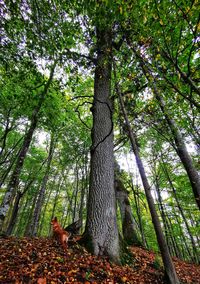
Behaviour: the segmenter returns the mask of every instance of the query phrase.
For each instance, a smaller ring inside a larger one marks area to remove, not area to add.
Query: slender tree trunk
[[[116,216],[116,209],[114,183],[114,165],[113,142],[112,106],[109,99],[111,92],[111,56],[112,40],[111,31],[108,27],[104,27],[101,29],[97,27],[97,47],[98,53],[95,74],[94,96],[94,100],[92,109],[93,117],[92,142],[91,153],[91,162],[90,183],[87,218],[86,227],[83,240],[88,247],[96,255],[108,255],[111,260],[115,262],[120,262],[119,251],[119,237]]]
[[[188,216],[189,214],[188,220],[189,218],[191,227],[195,227],[197,228],[200,224],[200,222],[197,217],[197,220],[194,220],[194,216],[192,215],[190,210],[188,210]],[[199,248],[200,246],[200,238],[199,238],[200,236],[196,234],[199,234],[197,233],[196,232],[195,237]]]
[[[124,240],[129,244],[137,244],[137,245],[141,244],[139,240],[137,235],[135,223],[133,217],[131,208],[130,203],[128,197],[128,193],[124,187],[122,183],[119,179],[115,179],[115,184],[116,196],[119,206],[121,215],[122,223],[122,229]]]
[[[19,156],[20,148],[17,152],[16,150],[17,153],[14,153],[15,148],[16,148],[21,141],[22,141],[23,137],[21,137],[15,144],[12,148],[12,150],[7,153],[4,157],[0,164],[2,166],[4,163],[6,168],[6,160],[9,159],[10,161],[8,166],[2,174],[0,178],[0,188],[1,188],[6,179],[14,165],[16,160],[17,160],[18,154]],[[11,156],[11,153],[13,157],[8,157]]]
[[[181,133],[174,120],[171,118],[166,110],[165,103],[163,99],[159,93],[154,83],[154,91],[156,95],[156,98],[165,117],[173,136],[176,146],[176,150],[179,157],[188,175],[193,191],[196,203],[200,210],[200,177],[198,173],[193,164],[192,158],[191,157],[188,152],[184,142],[184,138],[183,138]]]
[[[86,192],[88,184],[87,179],[87,174],[88,176],[87,169],[88,163],[87,154],[85,154],[84,160],[84,164],[82,168],[81,189],[81,194],[79,210],[79,219],[81,223],[81,227],[82,229],[83,221],[83,211],[85,206]]]
[[[31,198],[27,199],[26,203],[23,209],[24,209],[23,212],[24,210],[23,219],[25,214],[27,214],[27,218],[26,226],[24,231],[24,235],[26,236],[30,236],[32,234],[30,233],[32,229],[31,228],[32,224],[33,214],[35,206],[37,200],[38,194],[40,187],[40,185],[38,185],[38,187],[37,191],[34,196],[34,198]],[[29,208],[28,214],[26,212],[26,207],[28,207],[28,204],[30,209]]]
[[[178,247],[175,241],[174,240],[174,234],[173,234],[169,223],[166,215],[164,207],[163,200],[159,183],[159,172],[157,172],[157,166],[156,164],[157,158],[158,157],[154,156],[154,165],[152,165],[152,171],[155,178],[155,191],[156,193],[158,206],[162,219],[163,227],[164,225],[165,236],[170,253],[170,254],[175,256],[181,258],[181,255]]]
[[[79,192],[79,173],[78,162],[77,160],[75,169],[74,173],[76,177],[75,180],[76,185],[75,190],[74,201],[73,214],[72,219],[72,223],[74,223],[76,219],[78,211],[77,208],[78,190]]]
[[[18,214],[20,201],[26,192],[27,192],[34,181],[36,179],[28,177],[28,182],[25,187],[23,191],[23,192],[18,191],[15,197],[14,201],[14,205],[12,209],[11,216],[6,232],[6,235],[11,235],[13,230],[16,223],[17,218]]]
[[[163,203],[162,197],[159,185],[157,178],[156,179],[156,191],[158,198],[158,202],[159,208],[163,223],[165,232],[165,236],[169,249],[171,253],[171,255],[175,255],[175,256],[180,258],[181,256],[179,249],[174,240],[173,235],[171,230],[170,225],[168,222],[167,216],[166,216],[164,208]]]
[[[167,279],[170,284],[178,284],[179,282],[169,251],[166,241],[164,237],[158,215],[156,211],[153,198],[151,194],[150,188],[151,188],[146,175],[143,164],[142,160],[141,160],[139,151],[138,144],[136,141],[136,137],[132,130],[125,108],[123,100],[117,84],[116,82],[116,88],[119,99],[122,112],[124,116],[125,122],[128,130],[129,136],[134,154],[135,154],[136,161],[140,174],[145,192],[146,195],[149,208],[157,238],[158,243],[161,253],[162,258],[164,265],[166,276]]]
[[[116,161],[115,164],[115,191],[116,197],[120,210],[121,217],[122,221],[122,229],[124,240],[129,244],[137,244],[137,245],[141,244],[141,243],[138,238],[136,230],[135,222],[133,216],[129,200],[128,194],[129,194],[127,190],[126,190],[122,180],[120,178],[120,170],[119,166]]]
[[[139,201],[139,192],[138,188],[136,193],[136,190],[133,185],[133,182],[131,182],[131,186],[133,193],[136,209],[137,216],[139,225],[140,235],[141,233],[142,245],[146,248],[148,248],[147,240],[146,239],[144,232],[141,216],[141,213]],[[136,184],[136,188],[138,187]]]
[[[24,142],[21,149],[15,165],[15,167],[12,174],[8,185],[7,192],[6,192],[2,203],[0,209],[0,230],[4,229],[1,227],[6,216],[10,208],[12,202],[14,198],[19,182],[20,174],[23,167],[24,161],[29,147],[32,139],[33,133],[37,125],[37,117],[35,113],[33,118],[32,116],[31,124],[29,129],[25,137]],[[38,110],[34,109],[36,110],[34,111],[38,113]]]
[[[64,228],[66,225],[67,223],[67,225],[72,223],[73,213],[74,212],[73,209],[73,201],[75,194],[76,189],[73,189],[72,196],[70,197],[67,191],[67,197],[68,203],[67,210],[64,212],[63,210],[62,219],[61,217],[61,222],[63,225]],[[64,223],[63,221],[64,218]]]
[[[156,182],[155,191],[157,196],[157,200],[156,200],[158,204],[158,206],[162,220],[163,225],[165,234],[166,241],[171,255],[175,255],[172,252],[170,242],[170,238],[168,233],[167,224],[165,213],[163,208],[162,199],[161,192],[160,194],[160,190],[157,179],[156,177],[155,184]]]
[[[46,211],[48,207],[49,204],[52,191],[52,189],[50,189],[48,193],[48,195],[45,201],[45,203],[43,207],[42,213],[40,215],[40,221],[37,231],[37,236],[41,236],[42,235],[43,225],[45,218]],[[49,221],[50,228],[51,226],[50,222]],[[51,217],[50,221],[53,219]],[[49,231],[49,236],[50,234],[50,229]]]
[[[9,133],[12,129],[12,126],[10,126],[10,115],[11,109],[9,109],[8,112],[8,114],[6,118],[6,125],[5,130],[3,135],[0,139],[1,142],[2,140],[0,150],[0,157],[2,156],[3,152],[5,149],[6,145],[6,141]]]
[[[11,175],[7,190],[4,197],[3,201],[0,207],[0,231],[2,231],[2,226],[6,216],[10,208],[13,199],[16,193],[17,188],[19,184],[20,176],[23,166],[29,147],[31,143],[33,134],[37,126],[38,119],[39,113],[40,110],[48,90],[53,78],[54,70],[56,65],[56,61],[52,67],[52,68],[50,76],[44,88],[44,91],[40,94],[40,98],[38,104],[34,110],[32,115],[31,120],[30,126],[26,134],[21,148],[14,168],[12,175]]]
[[[62,188],[64,177],[63,179],[64,172],[63,174],[64,170],[61,174],[61,179],[59,183],[58,188],[56,191],[56,194],[54,200],[51,216],[49,222],[49,235],[50,235],[52,228],[50,227],[52,227],[50,223],[50,222],[55,216],[56,209],[57,203],[61,188]],[[49,194],[48,203],[47,201],[45,208],[48,205],[50,196]],[[58,175],[58,173],[56,173],[54,180],[56,179],[56,175]],[[50,191],[50,195],[52,192],[53,191]],[[42,221],[41,224],[43,223]],[[57,189],[57,186],[56,187]]]
[[[190,129],[193,130],[189,133],[188,133],[196,145],[197,153],[200,154],[200,135],[199,131],[198,126],[195,125],[194,120],[193,118],[192,120],[189,113],[187,116],[187,119],[190,123]],[[195,116],[195,114],[192,115]],[[198,117],[195,118],[198,119]],[[200,106],[199,109],[200,111]]]
[[[14,205],[12,209],[12,214],[10,219],[9,224],[6,231],[6,235],[11,235],[12,232],[15,224],[16,222],[18,212],[19,208],[19,204],[21,199],[23,195],[24,194],[18,191],[15,198],[14,203]]]
[[[88,195],[89,189],[88,191],[89,185],[89,170],[88,157],[88,153],[86,153],[85,156],[84,166],[82,180],[82,186],[81,197],[79,213],[79,218],[81,221],[81,229],[83,225],[83,218],[84,208],[87,208]]]
[[[184,229],[182,227],[182,223],[180,221],[179,214],[177,217],[177,213],[173,207],[172,206],[172,211],[174,215],[174,218],[179,227],[180,233],[180,235],[182,239],[180,242],[183,244],[184,248],[183,250],[187,252],[188,256],[189,259],[192,260],[192,256],[191,251],[188,245],[188,241],[185,236]],[[172,227],[173,225],[171,221],[171,218],[168,219],[171,226]]]
[[[42,183],[37,199],[35,206],[31,223],[30,229],[28,233],[29,236],[36,236],[39,226],[38,227],[42,208],[44,201],[47,183],[48,181],[51,164],[53,157],[55,146],[55,138],[53,134],[52,133],[50,145],[48,158],[47,161],[47,166],[45,174],[43,178]]]
[[[129,38],[127,37],[128,44],[131,46],[133,51],[139,60],[141,65],[142,70],[148,81],[149,81],[149,75],[151,79],[151,84],[153,81],[153,90],[156,96],[158,102],[173,136],[176,146],[176,150],[179,157],[186,171],[190,181],[193,192],[198,208],[200,209],[200,177],[197,170],[195,168],[191,157],[188,152],[185,144],[184,139],[180,131],[173,118],[171,118],[167,110],[166,111],[166,106],[164,101],[157,88],[154,73],[149,65],[135,48],[131,44]],[[184,74],[176,64],[175,66],[181,75],[184,80],[200,95],[200,89],[195,86],[191,79]],[[170,61],[175,64],[171,58],[165,53],[165,54]]]
[[[186,250],[189,257],[189,248],[188,248],[186,240],[179,222],[177,220],[178,219],[175,215],[175,219],[173,215],[173,217],[168,214],[166,214],[167,223],[169,224],[169,230],[173,240],[174,240],[175,245],[181,253],[181,257],[182,259],[186,259],[185,254]],[[178,243],[177,237],[175,241],[174,237],[177,233],[177,229],[175,228],[174,230],[174,225],[173,227],[174,221],[172,225],[172,220],[176,219],[176,224],[179,226],[179,231],[180,231],[179,235],[181,239]],[[165,210],[166,213],[167,211],[167,210],[163,203],[163,205]],[[174,210],[173,213],[175,212]]]
[[[189,236],[192,244],[193,254],[194,259],[197,263],[199,262],[198,255],[198,254],[195,241],[191,232],[190,227],[188,223],[184,213],[182,207],[180,203],[177,195],[176,190],[174,187],[173,183],[171,179],[167,169],[164,163],[163,158],[161,158],[162,160],[162,167],[172,189],[175,200],[182,218],[184,222]]]

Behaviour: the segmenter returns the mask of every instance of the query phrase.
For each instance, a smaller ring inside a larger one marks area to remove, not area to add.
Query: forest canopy
[[[200,150],[199,120],[200,116],[199,59],[200,28],[199,5],[198,0],[134,1],[109,1],[105,0],[93,1],[65,1],[39,0],[9,1],[5,0],[0,2],[1,23],[0,90],[0,231],[8,235],[23,236],[49,236],[51,232],[50,220],[56,215],[63,227],[80,220],[84,241],[95,255],[108,255],[117,263],[120,259],[120,238],[129,243],[136,243],[155,250],[160,250],[165,267],[171,256],[199,263],[199,256],[200,162],[199,158]],[[178,283],[170,261],[169,270],[165,268],[171,283]],[[168,251],[162,252],[166,242]]]

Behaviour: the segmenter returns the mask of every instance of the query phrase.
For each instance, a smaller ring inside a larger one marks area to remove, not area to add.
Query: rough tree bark
[[[90,182],[87,217],[86,227],[83,240],[90,250],[96,255],[107,255],[113,262],[120,262],[119,251],[119,238],[116,217],[116,209],[114,183],[114,164],[113,141],[112,105],[109,99],[111,91],[111,53],[112,41],[111,30],[107,27],[96,28],[97,38],[97,52],[98,50],[97,61],[95,71],[94,98],[92,110],[93,116],[92,142],[91,153],[91,161]]]

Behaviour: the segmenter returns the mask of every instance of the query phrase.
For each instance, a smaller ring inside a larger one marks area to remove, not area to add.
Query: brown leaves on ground
[[[129,266],[118,266],[110,263],[104,258],[96,257],[89,254],[86,250],[75,243],[69,244],[69,248],[64,252],[62,248],[54,240],[46,238],[18,238],[10,237],[10,238],[0,238],[0,284],[7,284],[12,283],[19,284],[23,283],[50,284],[63,283],[68,284],[72,283],[77,284],[101,284],[114,284],[135,283],[139,284],[146,283],[160,284],[164,283],[162,269],[157,267],[159,264],[159,259],[157,260],[154,253],[138,247],[132,247],[131,250],[134,257],[134,263]],[[195,284],[200,283],[200,266],[186,263],[176,259],[175,261],[176,269],[182,283],[188,283]]]
[[[159,264],[162,265],[162,261],[160,256],[155,254],[153,251],[149,251],[139,247],[131,247],[131,250],[136,261],[135,268],[138,264],[138,269],[142,275],[143,272],[145,276],[148,277],[148,276],[157,274],[158,276],[161,272],[162,276],[163,274],[161,269],[155,269]],[[186,284],[186,283],[191,284],[200,284],[200,265],[185,262],[180,260],[176,258],[173,258],[173,262],[175,265],[176,271],[180,280],[180,282]],[[157,281],[159,282],[141,282],[144,283],[163,283],[165,282],[161,282]]]

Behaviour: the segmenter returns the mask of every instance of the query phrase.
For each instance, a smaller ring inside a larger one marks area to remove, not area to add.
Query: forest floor
[[[119,266],[109,263],[105,258],[95,257],[88,253],[85,249],[74,242],[70,243],[68,248],[65,253],[62,248],[51,238],[21,238],[10,237],[6,238],[0,238],[0,284],[7,284],[12,283],[19,284],[23,283],[50,284],[64,283],[68,284],[73,283],[77,284],[82,283],[87,284],[91,283],[106,284],[116,284],[133,283],[140,284],[145,283],[160,284],[165,283],[163,279],[164,274],[162,268],[159,268],[159,259],[154,252],[146,250],[140,247],[131,247],[131,251],[134,257],[134,263],[127,265]],[[190,283],[195,284],[200,283],[200,265],[190,264],[174,258],[176,270],[180,279],[181,283]]]

